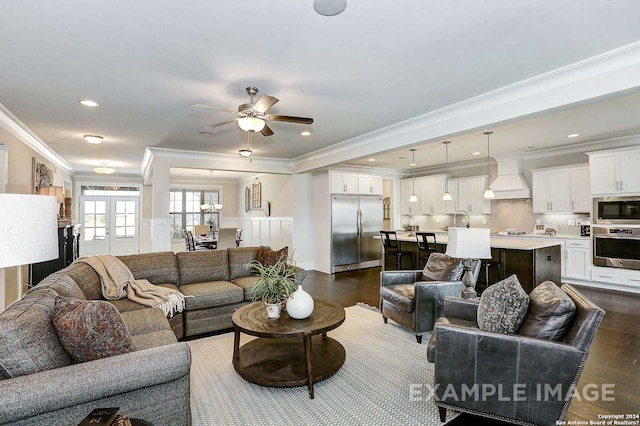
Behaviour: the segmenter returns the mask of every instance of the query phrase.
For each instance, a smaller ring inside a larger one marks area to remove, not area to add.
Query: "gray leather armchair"
[[[434,401],[439,408],[441,421],[445,422],[446,408],[525,425],[553,425],[564,419],[596,334],[605,312],[586,298],[572,286],[565,284],[560,288],[575,302],[576,311],[566,331],[559,341],[554,341],[515,334],[499,333],[479,330],[476,322],[478,301],[447,298],[444,305],[445,316],[437,322],[427,352],[429,362],[435,363],[434,384]]]
[[[461,280],[464,271],[462,260],[452,258],[442,253],[431,253],[424,270],[382,271],[380,277],[380,308],[385,324],[389,318],[412,331],[415,335],[418,343],[422,343],[422,334],[432,330],[437,318],[443,315],[443,304],[446,296],[459,296],[464,286]],[[476,280],[480,270],[480,261],[476,261],[472,272]]]

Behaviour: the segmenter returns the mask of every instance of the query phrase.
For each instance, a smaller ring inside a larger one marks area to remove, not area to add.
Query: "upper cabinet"
[[[446,203],[446,213],[452,214],[459,210],[467,211],[470,214],[491,214],[491,200],[484,200],[484,191],[486,190],[487,180],[487,176],[478,176],[476,177],[454,179],[449,179],[448,183],[449,191],[452,195],[453,200]]]
[[[631,150],[611,151],[606,151],[589,153],[589,163],[591,182],[591,195],[617,195],[627,193],[639,193],[640,191],[640,161],[640,149],[629,149]]]
[[[358,173],[353,173],[331,172],[330,175],[330,181],[331,193],[338,194],[342,193],[351,194],[358,194]]]
[[[421,204],[423,214],[445,214],[445,207],[443,199],[445,177],[443,174],[438,176],[431,176],[421,179],[421,193],[419,201]]]
[[[383,195],[383,181],[382,177],[369,175],[358,174],[358,193],[366,195]]]
[[[533,213],[586,213],[590,211],[589,174],[588,166],[584,165],[579,166],[532,170],[533,204]]]

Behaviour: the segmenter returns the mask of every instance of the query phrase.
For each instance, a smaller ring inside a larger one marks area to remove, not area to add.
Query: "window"
[[[220,197],[220,190],[203,190],[171,189],[170,194],[171,237],[172,238],[183,238],[183,231],[188,230],[194,232],[194,225],[203,225],[207,224],[217,229],[219,222],[219,213],[212,206],[210,210],[202,211],[200,206],[204,204],[211,206],[219,203]]]

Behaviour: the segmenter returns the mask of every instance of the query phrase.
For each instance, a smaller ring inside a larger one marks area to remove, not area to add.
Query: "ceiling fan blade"
[[[228,109],[211,106],[202,104],[190,104],[189,106],[197,108],[213,109],[214,110],[227,112],[235,114],[238,112],[236,111],[230,110]]]
[[[261,131],[262,135],[266,137],[273,135],[274,133],[270,127],[265,123],[265,125],[263,129]]]
[[[264,95],[254,104],[253,109],[256,111],[260,113],[264,113],[265,112],[269,109],[276,103],[280,100],[272,96]]]
[[[233,120],[228,120],[226,121],[213,124],[207,126],[204,128],[210,129],[214,128],[231,123],[235,122],[238,119],[231,119]]]
[[[315,121],[312,118],[298,117],[281,115],[271,114],[265,116],[265,119],[273,121],[280,121],[291,122],[301,124],[311,124]]]

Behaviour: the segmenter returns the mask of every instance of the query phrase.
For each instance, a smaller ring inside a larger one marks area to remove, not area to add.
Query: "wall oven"
[[[640,224],[640,196],[628,196],[624,197],[616,197],[594,198],[593,203],[593,223],[608,224]]]
[[[591,230],[593,245],[593,264],[597,266],[640,270],[640,226],[626,225],[597,225],[593,224]]]

